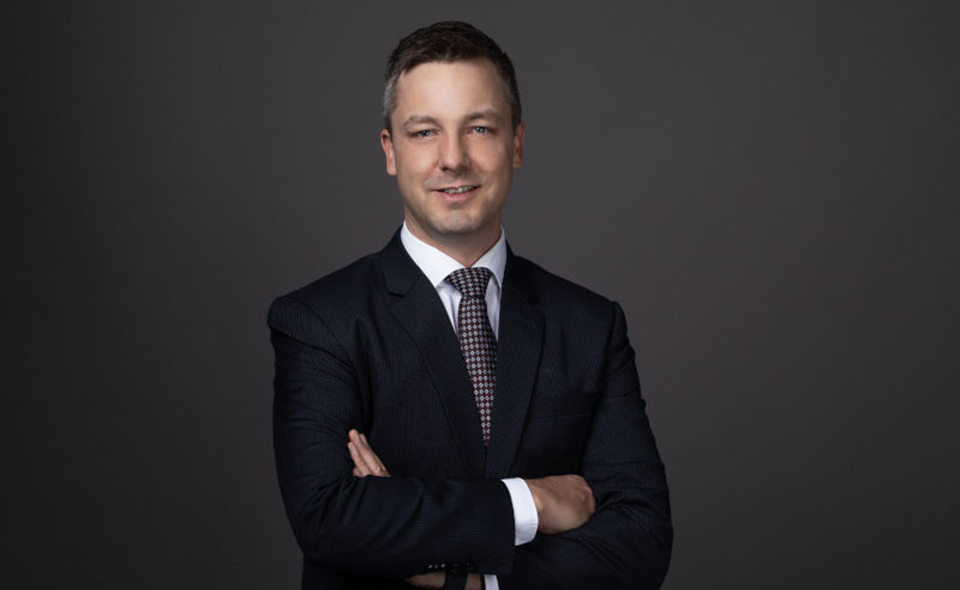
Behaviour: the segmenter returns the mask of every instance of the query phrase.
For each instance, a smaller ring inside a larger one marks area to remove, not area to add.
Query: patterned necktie
[[[497,344],[490,322],[485,298],[491,273],[487,268],[463,268],[450,274],[446,280],[461,292],[462,296],[458,312],[458,337],[471,381],[480,417],[484,446],[489,444],[491,416],[496,382],[496,366]]]

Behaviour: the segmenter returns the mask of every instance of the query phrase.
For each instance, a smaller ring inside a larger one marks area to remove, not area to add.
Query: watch
[[[468,574],[467,567],[457,564],[447,568],[445,582],[442,590],[463,590],[466,586]]]

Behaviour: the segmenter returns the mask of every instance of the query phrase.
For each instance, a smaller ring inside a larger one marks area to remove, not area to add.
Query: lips
[[[470,191],[474,190],[480,186],[478,185],[464,185],[457,187],[448,187],[437,189],[436,190],[445,194],[453,196],[463,194]]]

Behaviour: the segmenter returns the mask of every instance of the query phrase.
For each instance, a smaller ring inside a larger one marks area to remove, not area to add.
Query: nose
[[[442,170],[447,171],[456,171],[468,166],[469,159],[463,139],[459,134],[448,134],[444,139],[441,145],[439,157],[439,165]]]

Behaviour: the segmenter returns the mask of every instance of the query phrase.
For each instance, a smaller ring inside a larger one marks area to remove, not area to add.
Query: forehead
[[[411,115],[454,116],[459,112],[473,112],[479,110],[488,110],[503,114],[509,110],[505,85],[491,60],[481,58],[448,62],[427,62],[416,66],[400,75],[396,85],[396,107],[393,114],[403,119]]]

